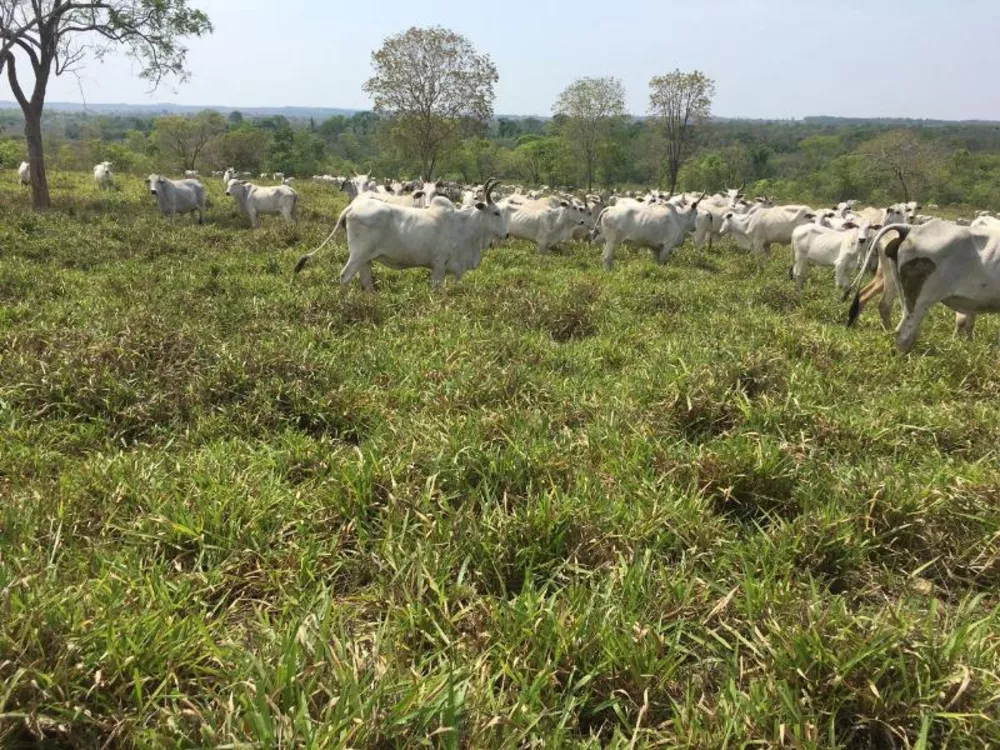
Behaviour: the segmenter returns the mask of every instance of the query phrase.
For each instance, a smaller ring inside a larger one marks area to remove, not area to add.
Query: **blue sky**
[[[330,0],[192,0],[212,16],[216,34],[190,43],[191,82],[180,85],[168,83],[150,95],[126,59],[89,64],[78,79],[68,75],[51,83],[49,100],[78,101],[104,102],[210,104],[236,106],[320,106],[368,108],[361,84],[370,74],[370,54],[385,36],[413,25],[444,25],[469,37],[480,50],[489,53],[499,69],[496,112],[513,114],[549,114],[557,94],[577,76],[614,74],[624,80],[632,113],[646,112],[648,78],[675,68],[704,70],[718,82],[714,112],[721,116],[789,118],[809,115],[888,116],[1000,120],[1000,0],[841,0],[835,3],[812,0],[632,0],[623,3],[589,0],[571,2],[388,0],[337,2]],[[3,84],[0,99],[12,98]]]

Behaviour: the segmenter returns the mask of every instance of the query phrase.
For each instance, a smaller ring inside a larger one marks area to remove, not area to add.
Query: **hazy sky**
[[[51,82],[49,100],[78,101],[102,102],[208,104],[224,106],[321,106],[363,108],[371,106],[360,86],[370,74],[370,54],[387,35],[414,25],[444,25],[469,37],[479,50],[490,53],[499,70],[497,114],[549,114],[557,94],[577,76],[615,74],[625,82],[630,112],[645,113],[649,77],[675,69],[701,69],[717,80],[716,115],[785,118],[811,115],[884,116],[1000,120],[1000,0],[766,0],[631,0],[621,3],[590,0],[571,2],[507,0],[487,3],[470,0],[375,0],[371,2],[323,0],[192,0],[209,13],[217,30],[211,37],[190,42],[191,82],[165,85],[150,95],[126,59],[89,64],[79,79],[67,75]],[[12,99],[4,81],[0,98]]]

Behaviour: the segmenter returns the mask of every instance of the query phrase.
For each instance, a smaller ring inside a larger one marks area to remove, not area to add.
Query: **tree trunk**
[[[901,185],[903,191],[904,199],[904,203],[908,203],[910,201],[908,187],[903,174],[897,170],[896,175]]]
[[[671,160],[668,166],[669,178],[669,191],[672,195],[676,188],[680,165],[672,159]]]
[[[41,107],[32,106],[24,109],[25,129],[32,186],[33,205],[36,210],[49,208],[51,204],[44,159],[44,153],[41,122]]]

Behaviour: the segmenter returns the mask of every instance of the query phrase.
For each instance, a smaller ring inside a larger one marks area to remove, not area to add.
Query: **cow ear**
[[[412,196],[414,199],[423,198],[425,194],[423,190],[419,190],[421,191],[417,191],[413,192]]]
[[[877,224],[876,225],[872,225],[870,228],[871,230],[878,231],[882,229],[884,225]]]
[[[814,213],[807,213],[803,216],[807,219],[811,220],[816,218],[816,214]]]
[[[851,229],[858,228],[858,225],[851,221],[847,221],[843,226],[844,229]]]
[[[570,205],[568,202],[564,200],[565,201],[560,201],[560,206],[564,208],[568,208]]]
[[[483,202],[479,202],[475,204],[475,208],[481,211],[485,211],[487,207],[487,204]]]

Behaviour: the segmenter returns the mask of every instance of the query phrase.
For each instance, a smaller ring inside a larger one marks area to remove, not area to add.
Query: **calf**
[[[859,266],[873,230],[877,231],[881,226],[874,227],[866,223],[861,226],[848,222],[840,229],[814,224],[808,224],[797,227],[793,232],[791,241],[794,258],[791,274],[796,283],[798,291],[802,292],[810,264],[835,267],[835,284],[845,292],[851,288],[851,280],[850,273]]]

